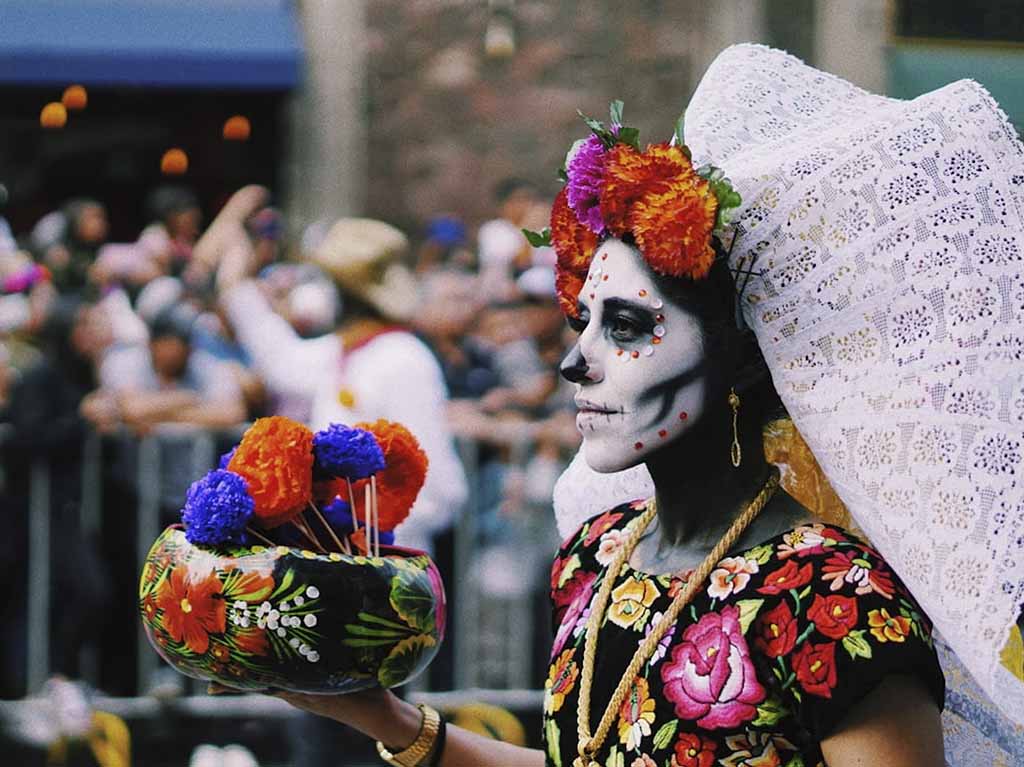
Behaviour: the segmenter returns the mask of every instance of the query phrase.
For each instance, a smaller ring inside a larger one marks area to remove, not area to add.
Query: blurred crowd
[[[140,436],[180,437],[196,430],[218,434],[218,447],[234,442],[245,423],[265,415],[285,415],[321,428],[325,412],[309,382],[325,375],[312,349],[351,349],[397,327],[427,347],[443,381],[439,412],[441,439],[463,438],[474,454],[470,488],[427,451],[451,491],[438,497],[441,505],[460,505],[470,491],[481,545],[499,550],[531,534],[551,539],[550,502],[553,484],[577,443],[570,390],[556,372],[568,341],[555,297],[553,251],[530,246],[520,229],[543,229],[550,203],[527,182],[509,178],[494,188],[494,217],[473,231],[456,215],[440,215],[410,234],[408,247],[398,249],[399,274],[377,251],[369,254],[355,282],[340,275],[362,247],[361,233],[330,221],[288,222],[264,188],[242,188],[218,211],[203,211],[195,194],[181,185],[155,188],[145,203],[148,222],[134,242],[110,243],[108,213],[100,199],[75,199],[41,218],[30,231],[13,232],[0,217],[0,442],[3,452],[3,489],[14,534],[3,538],[0,566],[15,592],[24,587],[30,465],[42,456],[50,466],[54,556],[77,565],[55,567],[54,595],[62,602],[53,664],[73,675],[78,649],[112,599],[129,599],[136,574],[121,588],[106,572],[114,549],[133,551],[131,510],[138,499],[133,460]],[[83,439],[96,432],[120,447],[105,457],[105,472],[121,482],[103,486],[104,541],[91,543],[77,533]],[[173,521],[195,469],[173,448],[160,465],[160,498],[166,521]],[[390,398],[412,397],[419,384],[401,373],[410,352],[381,344],[373,374],[397,379]],[[412,541],[449,557],[457,512],[450,509]],[[5,606],[5,633],[24,632],[24,604],[14,599]],[[23,657],[15,652],[6,662],[5,695]],[[480,575],[500,582],[528,569],[521,566]],[[347,413],[344,388],[331,394]]]

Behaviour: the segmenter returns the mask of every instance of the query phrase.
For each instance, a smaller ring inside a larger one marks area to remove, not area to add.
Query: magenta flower
[[[671,661],[662,667],[662,678],[666,697],[674,703],[677,717],[696,721],[697,726],[708,729],[731,728],[757,717],[756,705],[765,699],[766,691],[758,681],[739,620],[739,608],[727,605],[720,613],[706,613],[698,623],[685,629],[681,641],[672,651]]]
[[[567,165],[567,202],[580,222],[596,234],[602,234],[605,228],[599,205],[601,187],[605,166],[605,148],[599,136],[591,135],[578,145]]]

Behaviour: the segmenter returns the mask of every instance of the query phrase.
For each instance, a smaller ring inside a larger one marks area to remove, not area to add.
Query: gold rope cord
[[[654,503],[633,523],[633,527],[613,561],[607,569],[587,622],[582,674],[577,715],[579,757],[574,763],[574,767],[590,767],[595,764],[593,757],[608,735],[616,714],[644,663],[652,656],[658,644],[686,606],[690,603],[714,568],[758,513],[763,509],[778,487],[779,477],[777,470],[773,470],[765,485],[694,572],[681,593],[677,595],[661,620],[639,646],[617,686],[593,735],[590,734],[589,715],[598,633],[614,583],[645,530],[657,512]]]

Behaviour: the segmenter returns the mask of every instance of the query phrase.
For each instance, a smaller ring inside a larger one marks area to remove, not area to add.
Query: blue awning
[[[0,0],[0,83],[27,85],[64,85],[74,82],[88,85],[284,89],[293,88],[300,79],[302,50],[295,10],[290,0]]]

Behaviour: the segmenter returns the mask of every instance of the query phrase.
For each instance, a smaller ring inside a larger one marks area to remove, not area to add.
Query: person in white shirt
[[[467,483],[445,416],[447,393],[439,364],[427,346],[406,328],[419,303],[415,281],[401,261],[409,248],[405,235],[388,224],[368,219],[345,218],[335,222],[309,259],[334,279],[342,303],[341,322],[333,333],[303,340],[283,317],[275,313],[251,275],[256,266],[252,251],[240,228],[218,220],[210,227],[221,239],[217,283],[220,301],[237,337],[270,390],[311,398],[310,428],[320,429],[332,422],[350,424],[384,418],[404,424],[419,440],[430,461],[426,482],[408,519],[396,531],[398,544],[430,551],[432,537],[451,526],[467,496]],[[243,208],[229,204],[225,209],[230,216],[245,216]],[[261,202],[250,187],[238,192],[247,195],[253,204]]]

